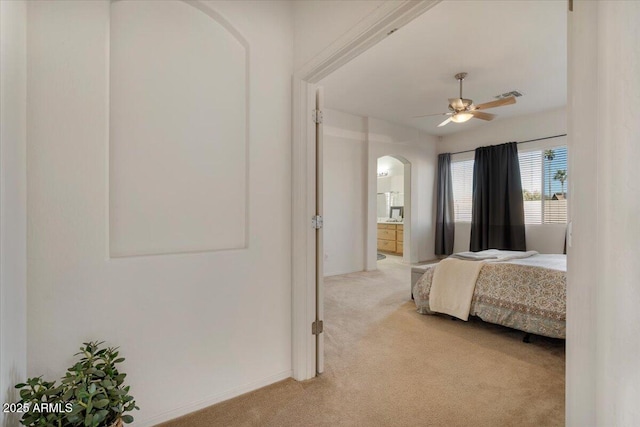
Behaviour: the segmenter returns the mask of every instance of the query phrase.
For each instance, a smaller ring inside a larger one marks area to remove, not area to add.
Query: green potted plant
[[[118,348],[111,347],[101,348],[103,342],[93,342],[83,344],[76,356],[81,356],[80,360],[68,369],[59,386],[52,382],[44,381],[41,377],[31,378],[24,383],[17,384],[16,388],[20,389],[20,405],[24,413],[20,422],[25,426],[69,427],[73,426],[96,427],[121,427],[123,423],[131,423],[134,417],[124,413],[139,409],[129,392],[130,387],[124,385],[125,373],[120,373],[116,365],[126,360],[119,356]]]

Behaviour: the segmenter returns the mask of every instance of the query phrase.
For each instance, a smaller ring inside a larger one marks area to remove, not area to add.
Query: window
[[[525,224],[567,223],[567,202],[566,198],[567,182],[567,150],[566,146],[545,149],[520,152],[519,157],[525,213]]]
[[[453,188],[454,208],[454,214],[455,222],[471,222],[472,210],[472,196],[473,174],[474,160],[468,160],[464,161],[451,162],[451,168]]]
[[[525,217],[525,224],[542,224],[542,218],[542,152],[538,149],[537,151],[521,152],[518,153],[523,194]]]
[[[525,224],[541,224],[558,223],[563,224],[567,222],[567,202],[566,198],[567,184],[567,150],[566,146],[519,152],[519,158],[525,213]],[[474,160],[465,160],[451,162],[454,204],[454,217],[456,222],[471,222],[471,216],[473,173]]]

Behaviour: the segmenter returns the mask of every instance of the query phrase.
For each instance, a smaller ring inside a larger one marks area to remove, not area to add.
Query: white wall
[[[366,193],[364,184],[366,165],[366,119],[334,110],[325,109],[324,116],[323,164],[324,168],[323,179],[324,223],[324,276],[330,276],[364,270],[365,254],[366,204]]]
[[[574,12],[569,14],[569,99],[570,161],[574,178],[569,185],[574,197],[569,199],[572,236],[568,250],[569,270],[567,289],[567,426],[629,426],[637,424],[640,417],[640,340],[640,313],[637,308],[640,303],[640,265],[637,260],[640,249],[640,182],[636,179],[640,157],[640,123],[635,112],[627,108],[627,103],[640,101],[640,49],[639,40],[640,2],[574,2]]]
[[[437,144],[438,153],[457,152],[471,150],[481,146],[492,145],[513,141],[522,141],[567,133],[567,117],[565,107],[525,116],[496,120],[466,131],[444,136]],[[562,224],[545,224],[543,225],[526,225],[527,249],[537,251],[541,253],[563,253],[565,232],[566,226]],[[470,238],[470,223],[456,223],[454,248],[454,252],[468,251]],[[547,146],[567,145],[567,137],[561,137],[548,140],[519,145],[519,150],[538,149]],[[474,153],[470,152],[455,156],[453,160],[473,159]]]
[[[19,398],[13,385],[25,379],[26,373],[27,302],[26,257],[26,3],[0,1],[0,180],[0,403],[17,402]],[[18,416],[7,414],[3,411],[0,415],[0,425],[11,427],[18,425]]]
[[[435,170],[435,138],[417,130],[371,118],[366,118],[333,110],[326,109],[324,119],[324,204],[325,223],[324,228],[325,276],[376,269],[377,237],[377,162],[379,157],[390,155],[399,156],[410,162],[411,175],[406,177],[411,189],[410,195],[405,194],[405,237],[405,262],[433,259],[434,220],[432,210]]]
[[[347,32],[364,17],[372,13],[386,1],[384,0],[359,0],[353,1],[331,0],[305,0],[305,1],[293,1],[295,29],[294,50],[294,70],[299,69],[331,45],[334,41]]]
[[[405,218],[404,261],[413,263],[430,259],[434,259],[435,219],[433,206],[435,199],[435,172],[437,164],[436,147],[436,138],[421,131],[373,118],[368,118],[368,143],[367,192],[368,196],[367,249],[366,270],[376,269],[377,237],[377,211],[376,207],[377,179],[377,158],[388,155],[405,158],[410,164],[410,175],[405,175],[405,179],[410,188],[409,192],[405,191]]]
[[[437,154],[448,152],[452,153],[461,151],[472,150],[480,146],[493,145],[507,142],[534,139],[554,135],[567,133],[567,117],[566,108],[560,108],[524,116],[503,119],[497,118],[493,121],[484,123],[470,130],[443,136],[437,145]],[[567,142],[562,139],[553,139],[550,143]],[[449,126],[459,126],[464,127],[464,125],[450,124]],[[527,143],[526,148],[535,146]],[[473,152],[470,157],[473,158]]]
[[[148,2],[122,2],[112,2],[110,12],[109,211],[110,253],[113,257],[246,248],[247,239],[247,198],[248,98],[249,44],[223,18],[178,1]]]
[[[597,159],[598,226],[597,232],[600,249],[604,255],[597,275],[599,308],[598,321],[598,394],[597,425],[635,425],[640,419],[640,324],[640,313],[637,308],[640,303],[640,264],[637,259],[640,252],[640,180],[636,179],[640,162],[640,123],[637,112],[631,111],[620,99],[635,103],[640,101],[640,28],[640,2],[600,2],[598,13],[598,95],[600,119],[597,136],[597,151],[590,154]],[[579,237],[578,245],[585,250],[591,233]],[[581,214],[576,206],[576,216]]]
[[[99,338],[121,347],[131,391],[142,409],[136,415],[136,425],[150,425],[285,378],[291,375],[291,94],[293,20],[290,2],[207,2],[247,40],[250,52],[249,145],[249,240],[247,249],[191,254],[109,258],[108,202],[109,176],[109,27],[110,5],[108,1],[53,1],[28,3],[28,213],[29,219],[28,374],[56,378],[72,363],[72,356],[83,341]],[[192,165],[177,158],[171,171],[177,178]]]
[[[562,224],[532,224],[530,225],[525,225],[526,240],[527,250],[534,250],[540,253],[551,254],[562,254],[564,249],[566,225]],[[454,253],[459,252],[468,251],[469,249],[471,226],[471,222],[456,222],[455,227]]]

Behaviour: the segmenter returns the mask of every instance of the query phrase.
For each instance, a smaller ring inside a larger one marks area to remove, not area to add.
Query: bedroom
[[[567,123],[563,111],[552,112],[548,114],[540,113],[537,121],[513,120],[512,127],[497,128],[498,141],[485,134],[478,135],[486,140],[476,140],[459,141],[460,147],[443,149],[439,152],[465,150],[474,148],[478,145],[505,142],[512,140],[521,141],[547,136],[569,134],[565,140],[569,146],[571,169],[574,180],[571,185],[574,189],[572,205],[569,214],[573,219],[574,237],[577,229],[583,237],[592,243],[573,241],[573,258],[569,254],[569,264],[575,266],[569,284],[573,283],[574,290],[568,294],[569,336],[573,338],[568,340],[567,363],[567,421],[569,425],[580,424],[579,420],[586,424],[591,424],[588,420],[593,412],[584,408],[578,411],[581,415],[576,415],[577,402],[573,396],[584,397],[583,391],[589,389],[592,383],[582,376],[593,362],[595,347],[588,351],[577,351],[573,346],[580,342],[584,344],[589,341],[587,329],[594,327],[600,321],[591,315],[596,311],[602,313],[612,310],[612,306],[596,308],[592,306],[588,313],[583,311],[584,307],[596,300],[594,289],[589,283],[593,283],[595,272],[604,267],[598,262],[598,258],[594,253],[590,253],[587,248],[597,241],[606,246],[613,244],[605,234],[593,232],[597,222],[594,206],[594,191],[600,188],[595,177],[599,176],[606,181],[622,184],[625,179],[613,181],[601,172],[602,163],[593,158],[596,146],[593,142],[596,123],[602,123],[592,109],[593,103],[589,101],[594,95],[595,90],[588,90],[584,87],[576,89],[574,83],[592,81],[595,88],[595,61],[586,62],[592,50],[588,47],[596,36],[586,30],[589,26],[583,23],[577,24],[571,18],[576,16],[575,11],[569,14],[568,37],[569,43],[568,48],[569,54],[568,73],[569,91],[568,95],[571,100],[567,108]],[[343,115],[337,114],[334,123],[339,123],[337,129],[330,129],[340,141],[345,143],[342,149],[346,150],[345,146],[364,141],[366,137],[366,123],[361,114]],[[527,234],[545,251],[561,253],[564,245],[564,225],[546,226],[532,224],[528,226],[533,231]],[[374,126],[373,133],[388,142],[394,139],[402,141],[411,141],[416,139],[418,134],[414,129],[400,128],[382,122],[378,119],[370,120]],[[375,234],[370,216],[367,228],[369,236],[367,240],[368,250],[362,249],[357,245],[349,245],[349,248],[354,247],[365,260],[358,259],[360,266],[356,265],[355,270],[364,265],[366,269],[375,268],[375,258],[371,255],[375,254]],[[362,171],[369,170],[369,194],[374,194],[371,188],[371,180],[374,179],[375,164],[372,160],[373,155],[363,150],[359,153],[353,149],[351,158],[357,159],[361,155],[366,159],[358,168]],[[354,218],[358,221],[362,221],[362,215],[371,215],[372,210],[364,206],[357,207],[340,211],[341,218]],[[349,182],[349,187],[354,186],[352,181],[363,182],[361,176],[356,172],[342,168],[333,172],[348,179],[335,179],[336,182]],[[344,223],[339,226],[345,228],[344,233],[351,237],[360,232],[367,234],[358,227],[345,227]],[[606,270],[609,275],[618,277],[622,274],[629,279],[631,273],[627,266],[624,272],[614,273],[612,266]],[[443,111],[441,109],[404,112],[403,119],[417,114]],[[630,241],[621,234],[617,234],[627,249],[634,253],[636,251],[629,246]],[[369,101],[379,94],[378,87],[370,88]],[[446,73],[442,79],[452,79],[452,74],[466,69],[462,68]],[[612,26],[606,24],[606,18],[601,18],[604,26],[608,32],[599,34],[611,34]],[[611,150],[598,146],[607,158],[613,155]],[[585,119],[594,126],[582,128],[575,123],[584,123]],[[626,324],[624,330],[626,335],[637,328]],[[630,297],[630,282],[625,278],[625,291]],[[366,199],[366,186],[356,198]],[[374,99],[367,107],[372,108],[381,104]],[[633,230],[632,234],[637,233],[637,227],[628,224],[626,229]],[[612,74],[606,74],[614,80],[615,73],[612,68],[605,68]],[[359,70],[364,74],[378,72],[374,69]],[[329,254],[327,263],[336,262],[336,257]],[[636,211],[634,203],[624,204],[627,208]],[[580,128],[579,133],[574,135],[575,139],[571,140],[571,130],[575,131]],[[403,144],[402,149],[413,148],[414,144]],[[500,88],[493,93],[488,93],[487,97],[499,94]],[[331,127],[331,110],[326,124]],[[624,71],[624,82],[631,76]],[[623,117],[628,115],[621,116],[611,113],[607,117]],[[393,100],[395,93],[385,94]],[[517,132],[523,132],[527,135],[514,136]],[[384,150],[381,155],[391,154],[389,150]],[[444,99],[453,96],[445,94],[440,97]],[[612,196],[606,198],[609,204],[613,200]],[[607,168],[607,173],[611,173],[615,168]],[[402,34],[399,30],[397,34],[393,33],[391,37]],[[620,58],[617,51],[612,57]],[[606,294],[613,291],[598,290]],[[620,86],[614,86],[619,88],[625,85],[620,80]],[[608,209],[606,214],[610,216],[612,211]],[[386,74],[393,78],[394,72]],[[350,100],[357,103],[358,97]],[[431,248],[425,245],[424,252]],[[467,92],[471,85],[467,82]],[[599,114],[603,114],[602,109],[598,109]],[[629,48],[626,42],[624,50]],[[343,88],[349,94],[349,88]],[[478,98],[482,102],[487,98]],[[358,83],[356,78],[351,83]],[[628,141],[619,145],[630,144]],[[624,152],[629,152],[628,145]],[[543,249],[542,245],[550,245]],[[620,161],[623,157],[616,156]],[[603,74],[597,74],[601,79]],[[499,115],[501,110],[495,110]],[[348,259],[353,259],[352,253]],[[442,85],[448,84],[443,80]],[[329,99],[328,91],[325,96]],[[575,320],[571,325],[571,318]],[[472,136],[470,131],[467,136]],[[600,206],[600,212],[604,208]],[[625,310],[628,316],[629,311]],[[599,276],[604,280],[604,276]]]
[[[174,185],[202,165],[201,146],[179,151],[125,151],[133,146],[121,145],[131,167],[122,175],[123,158],[109,165],[109,53],[111,8],[127,8],[133,3],[116,1],[42,2],[1,1],[2,78],[1,221],[0,363],[2,401],[16,401],[10,385],[33,375],[61,373],[83,339],[102,338],[122,348],[127,359],[124,365],[141,408],[135,425],[154,425],[286,378],[304,380],[314,376],[312,335],[311,244],[308,209],[315,193],[306,170],[313,164],[305,143],[301,89],[319,81],[320,64],[347,63],[349,49],[369,29],[382,32],[393,19],[401,28],[415,11],[427,13],[430,2],[379,1],[363,2],[306,2],[167,1],[190,13],[193,5],[204,7],[207,28],[227,42],[233,54],[246,50],[251,63],[249,80],[232,80],[247,91],[248,111],[232,115],[227,123],[236,126],[250,113],[245,135],[252,141],[246,158],[235,150],[220,168],[245,164],[250,187],[214,185],[220,209],[209,210],[214,219],[233,213],[231,222],[217,221],[208,228],[179,204],[168,206],[167,222],[178,221],[189,234],[163,235],[170,227],[143,221],[133,231],[150,226],[157,232],[154,249],[171,253],[154,256],[122,256],[110,251],[109,209],[123,193],[110,200],[109,187],[121,192],[142,183],[152,196],[160,187],[138,179],[153,165],[160,180],[172,188],[172,198],[144,199],[144,204],[183,199],[194,194]],[[637,184],[627,178],[635,172],[637,125],[633,111],[618,99],[637,99],[637,2],[577,2],[569,15],[567,131],[572,185],[569,211],[575,233],[570,255],[569,326],[567,345],[567,425],[626,425],[637,416],[637,360],[637,318],[637,223]],[[228,233],[225,246],[241,246],[248,235],[247,248],[205,252],[184,251],[211,237],[212,230]],[[438,113],[456,92],[456,83],[448,71],[441,86],[453,85],[438,103]],[[408,141],[412,135],[380,122],[375,129]],[[471,73],[464,92],[481,103],[471,79],[481,77],[473,69],[454,69]],[[317,400],[296,409],[298,414],[318,413]],[[140,243],[135,234],[119,234],[121,243]],[[179,76],[194,69],[158,67]],[[312,391],[305,384],[294,382],[289,391]],[[16,418],[3,414],[2,424],[15,425]],[[197,181],[194,188],[209,192],[213,189]],[[161,152],[166,165],[154,164]],[[175,13],[163,19],[173,26]],[[417,245],[414,255],[430,247]],[[225,115],[229,111],[210,97]],[[167,120],[152,122],[160,129]],[[374,38],[359,46],[372,47]],[[117,216],[136,211],[114,211]]]
[[[391,313],[390,304],[405,308],[410,295],[410,265],[434,262],[437,155],[451,152],[455,222],[455,253],[469,250],[474,149],[481,146],[540,139],[518,145],[524,190],[535,195],[525,202],[527,249],[546,254],[563,254],[566,225],[566,201],[551,200],[554,193],[565,193],[570,181],[549,180],[549,170],[567,170],[566,141],[566,46],[553,40],[566,40],[566,14],[564,4],[529,2],[474,4],[459,2],[443,2],[319,82],[324,91],[323,144],[323,210],[325,294],[325,366],[333,373],[332,358],[340,357],[342,347],[352,338],[356,348],[360,337]],[[467,70],[462,97],[473,99],[475,104],[492,101],[505,92],[518,91],[517,103],[486,111],[498,115],[494,121],[474,120],[437,127],[448,116],[414,117],[419,115],[446,111],[447,99],[460,96],[460,86],[453,74]],[[548,399],[533,400],[532,406],[543,408],[549,424],[563,412],[563,376],[564,356],[556,360],[554,375],[538,373],[528,386],[538,383],[556,384],[555,392],[547,394]],[[380,196],[391,199],[404,194],[404,218],[399,223],[380,213]],[[400,174],[388,156],[400,158],[410,178],[403,187],[397,179]],[[563,351],[561,343],[551,341],[548,353],[536,356],[543,359]],[[477,22],[484,22],[471,40],[465,33]],[[543,151],[552,149],[557,153],[553,162],[542,158]],[[564,337],[564,324],[550,336]],[[526,26],[513,17],[528,15]],[[388,243],[404,246],[403,252],[389,247]],[[403,240],[388,241],[393,233]],[[399,224],[403,231],[387,230]],[[559,311],[564,315],[564,296]],[[523,335],[509,337],[519,342]],[[497,424],[516,421],[494,420]]]
[[[346,242],[365,238],[352,235],[361,228],[368,230],[366,236],[372,241],[371,224],[365,225],[362,218],[369,217],[370,209],[362,205],[373,197],[361,182],[370,176],[376,159],[386,154],[397,155],[415,161],[412,184],[421,190],[418,204],[406,212],[420,218],[421,229],[411,235],[423,243],[405,260],[413,263],[436,258],[428,241],[433,241],[433,224],[428,221],[433,215],[435,156],[445,152],[456,153],[451,162],[473,159],[473,150],[480,146],[566,134],[566,44],[553,42],[565,38],[566,23],[563,19],[563,9],[556,1],[529,11],[524,3],[516,2],[509,6],[483,6],[458,2],[444,2],[321,81],[320,85],[324,86],[326,110],[324,124],[325,168],[332,172],[325,190],[329,217],[347,216],[351,222],[335,221],[326,225],[325,273],[331,275],[375,268],[371,248],[347,256],[346,251],[359,250]],[[475,120],[462,124],[451,123],[441,128],[437,127],[447,116],[413,118],[419,115],[447,111],[447,99],[458,95],[459,87],[454,75],[462,70],[470,73],[463,82],[464,96],[475,99],[477,105],[510,90],[520,90],[525,95],[517,98],[517,103],[491,110],[498,118],[490,122]],[[543,253],[563,253],[563,226],[541,225],[540,217],[527,222],[528,243]],[[450,16],[461,16],[466,13],[478,17],[487,24],[478,29],[475,41],[467,39],[464,29],[473,28],[472,18],[452,24]],[[519,145],[519,152],[566,145],[566,138]],[[456,251],[468,250],[468,218],[457,227]],[[512,17],[527,13],[533,14],[527,25],[523,25]],[[541,21],[546,21],[544,35],[533,38]],[[502,31],[510,34],[509,40],[500,40]],[[558,181],[551,180],[554,189],[561,190]],[[365,144],[371,140],[373,149]]]

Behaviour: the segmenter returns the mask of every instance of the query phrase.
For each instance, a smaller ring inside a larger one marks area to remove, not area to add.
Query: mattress
[[[528,258],[499,262],[488,262],[484,264],[478,276],[471,303],[470,315],[477,316],[485,321],[540,335],[556,338],[566,338],[566,255],[550,254],[538,254]],[[429,308],[429,295],[434,269],[437,264],[412,268],[413,287],[412,291],[417,310],[420,314],[434,314]]]

